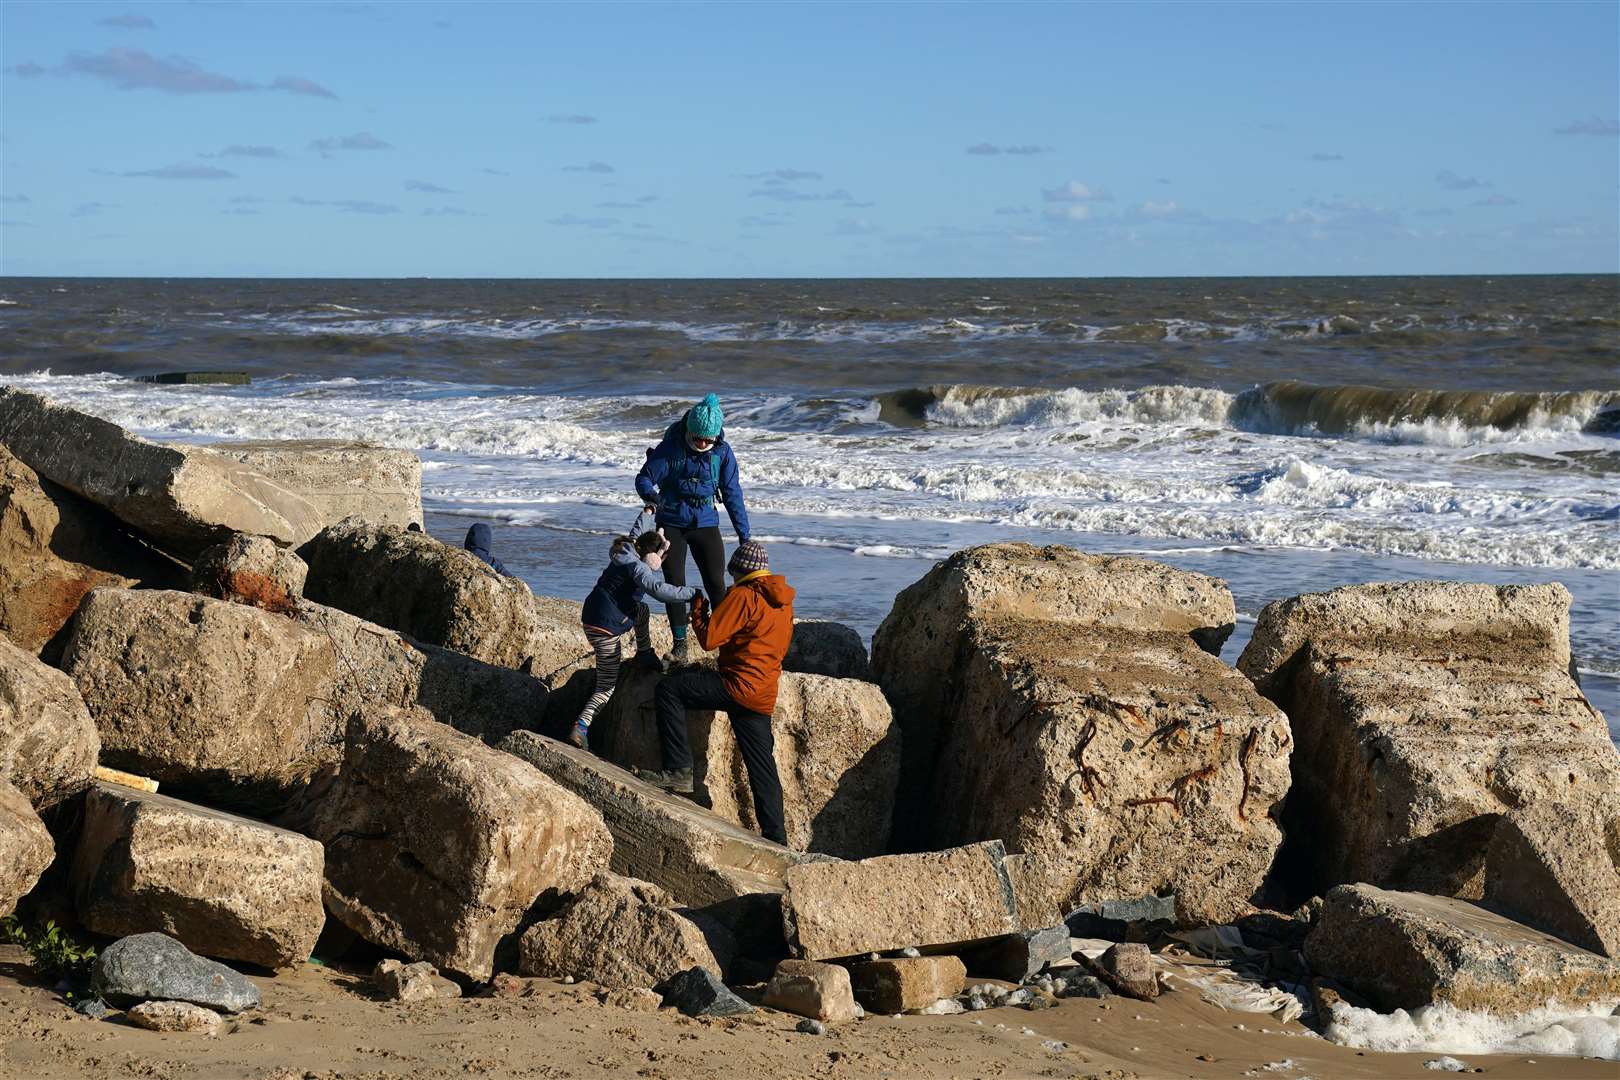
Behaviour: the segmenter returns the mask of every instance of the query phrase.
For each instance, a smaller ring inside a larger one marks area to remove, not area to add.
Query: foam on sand
[[[1394,1052],[1436,1052],[1448,1054],[1532,1054],[1586,1057],[1620,1061],[1620,1008],[1612,1003],[1577,1010],[1554,1004],[1509,1018],[1458,1009],[1446,1003],[1385,1014],[1340,1003],[1335,1005],[1324,1035],[1332,1041],[1360,1049]]]

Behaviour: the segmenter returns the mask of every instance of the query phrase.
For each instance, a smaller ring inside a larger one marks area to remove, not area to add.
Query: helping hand
[[[691,612],[694,619],[707,618],[708,603],[703,592],[699,590],[691,601]]]

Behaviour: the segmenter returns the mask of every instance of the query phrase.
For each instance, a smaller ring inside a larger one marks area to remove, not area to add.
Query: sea
[[[1224,657],[1234,661],[1264,604],[1356,582],[1433,579],[1505,583],[1561,581],[1573,593],[1572,644],[1584,691],[1620,732],[1620,276],[807,280],[269,280],[0,278],[0,381],[40,392],[158,439],[359,438],[420,453],[429,532],[456,544],[474,520],[494,525],[497,554],[539,593],[582,599],[639,506],[632,483],[648,447],[702,394],[721,396],[755,534],[799,591],[798,615],[846,622],[870,638],[900,591],[953,549],[1012,539],[1148,557],[1227,580],[1241,615]],[[186,369],[248,372],[250,385],[152,385],[131,377]]]

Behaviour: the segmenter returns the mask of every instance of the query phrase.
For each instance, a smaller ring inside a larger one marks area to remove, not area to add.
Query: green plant
[[[47,978],[65,977],[80,980],[88,978],[90,968],[96,956],[95,948],[79,944],[51,920],[31,928],[25,926],[13,915],[0,920],[0,936],[8,943],[21,945],[31,954],[33,967],[38,974]]]

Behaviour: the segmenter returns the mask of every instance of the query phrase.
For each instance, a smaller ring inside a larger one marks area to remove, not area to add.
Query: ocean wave
[[[898,427],[1064,427],[1105,420],[1154,425],[1225,428],[1264,434],[1345,436],[1383,442],[1457,446],[1551,436],[1620,434],[1620,391],[1505,392],[1319,385],[1281,380],[1235,394],[1211,388],[1175,385],[1126,390],[1050,389],[954,384],[897,390],[877,397],[880,419]]]

